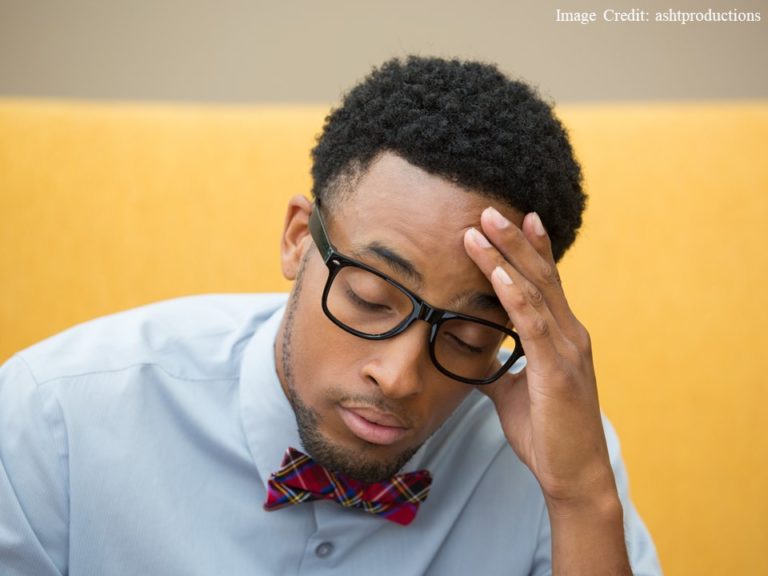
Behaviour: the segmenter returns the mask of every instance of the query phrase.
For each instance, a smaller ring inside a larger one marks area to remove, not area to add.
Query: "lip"
[[[409,429],[403,426],[400,420],[392,414],[383,413],[373,409],[360,407],[350,408],[339,406],[340,417],[350,431],[359,438],[369,443],[381,445],[390,445],[399,441],[408,434]]]

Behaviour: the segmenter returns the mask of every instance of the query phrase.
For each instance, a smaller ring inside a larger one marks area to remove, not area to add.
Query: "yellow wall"
[[[581,237],[562,263],[562,276],[575,311],[592,332],[603,406],[621,434],[635,500],[654,535],[667,575],[766,574],[768,562],[761,545],[768,541],[768,429],[762,416],[768,401],[768,383],[763,366],[768,349],[765,290],[768,285],[768,258],[762,232],[768,220],[768,102],[750,104],[594,105],[561,109],[583,164],[591,197]],[[0,101],[0,360],[39,339],[87,318],[167,297],[200,292],[283,290],[288,286],[279,276],[277,250],[285,200],[291,195],[309,191],[309,151],[326,110],[315,107],[230,108]]]

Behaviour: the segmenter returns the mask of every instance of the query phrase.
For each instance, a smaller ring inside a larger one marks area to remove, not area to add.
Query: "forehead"
[[[418,287],[422,296],[436,305],[445,304],[465,292],[490,292],[490,285],[465,252],[463,240],[465,231],[470,227],[479,228],[480,214],[488,205],[493,205],[519,226],[523,215],[480,194],[463,188],[440,177],[430,174],[393,154],[384,154],[372,163],[368,171],[359,178],[353,191],[340,202],[328,219],[330,237],[338,249],[351,255],[364,254],[370,245],[384,246],[409,262],[423,278],[423,286]],[[394,271],[369,258],[364,259],[387,274]]]

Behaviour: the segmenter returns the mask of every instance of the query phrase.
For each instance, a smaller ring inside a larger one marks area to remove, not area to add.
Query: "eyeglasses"
[[[331,243],[321,214],[320,205],[316,203],[309,220],[310,233],[329,271],[322,298],[322,308],[329,319],[345,331],[362,338],[372,340],[388,339],[402,333],[417,320],[424,320],[430,327],[428,341],[430,357],[435,367],[442,373],[456,380],[473,385],[488,384],[498,379],[524,354],[519,336],[509,327],[482,319],[434,307],[390,277],[367,265],[339,253]],[[500,367],[494,370],[499,350],[504,341],[511,350],[511,355]]]

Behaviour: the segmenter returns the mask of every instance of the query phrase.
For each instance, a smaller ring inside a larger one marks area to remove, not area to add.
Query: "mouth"
[[[381,412],[375,409],[367,407],[349,407],[339,406],[338,409],[342,420],[349,430],[360,439],[373,444],[382,445],[391,445],[403,439],[409,433],[409,428],[404,425],[400,418],[388,413]]]

